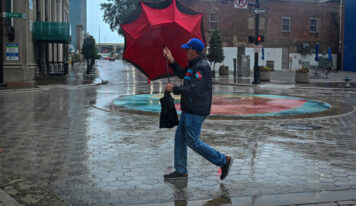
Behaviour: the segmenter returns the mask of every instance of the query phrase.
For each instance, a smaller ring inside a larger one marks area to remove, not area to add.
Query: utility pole
[[[3,60],[4,56],[3,51],[4,53],[3,46],[3,16],[2,18],[3,9],[2,0],[0,0],[0,48],[1,46],[0,51],[0,87],[5,87],[8,85],[4,84],[4,70],[3,65],[4,61]]]
[[[259,42],[258,43],[259,31],[259,13],[257,12],[255,12],[255,37],[254,39],[256,47],[255,51],[254,66],[254,81],[251,83],[255,84],[259,84],[260,82],[260,74],[258,62],[259,58],[257,46]],[[259,8],[259,0],[256,0],[255,9],[256,10],[260,9]]]

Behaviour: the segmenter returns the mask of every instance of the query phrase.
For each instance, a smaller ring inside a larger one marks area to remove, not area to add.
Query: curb
[[[31,88],[17,89],[8,89],[0,90],[0,94],[5,93],[12,93],[29,92],[36,92],[47,91],[59,87],[55,85],[68,85],[66,84],[55,84],[50,86],[52,86],[52,88],[48,89],[44,89],[44,88],[40,86],[35,88]],[[77,85],[73,85],[73,88],[81,88],[97,86],[104,85],[109,83],[109,81],[101,79],[97,77],[98,81],[101,81],[97,83],[87,84]]]
[[[280,84],[276,83],[264,84],[255,85],[251,84],[247,84],[231,83],[227,83],[223,82],[213,81],[213,84],[216,84],[230,86],[238,86],[255,87],[259,87],[262,85],[287,85],[294,86],[288,89],[309,89],[326,90],[334,90],[351,91],[356,91],[356,88],[350,88],[344,87],[346,88],[342,88],[334,87],[336,88],[328,87],[318,87],[296,86],[292,84]]]
[[[28,88],[19,88],[13,89],[15,88],[9,89],[0,89],[0,94],[3,93],[13,93],[26,92],[30,92],[47,91],[58,87],[63,88],[59,86],[56,85],[60,85],[62,86],[64,85],[73,86],[73,88],[80,88],[87,87],[98,86],[108,84],[109,81],[107,80],[101,79],[100,76],[99,71],[98,73],[99,68],[96,68],[96,65],[94,70],[96,72],[94,73],[93,74],[94,79],[93,83],[89,84],[69,85],[71,84],[50,84],[42,86],[40,85],[36,85],[36,87]],[[46,86],[50,86],[50,88],[48,89],[43,88]]]
[[[15,89],[6,89],[0,90],[0,94],[3,93],[10,93],[25,92],[34,92],[41,91],[41,88],[37,87],[35,88],[31,88]]]

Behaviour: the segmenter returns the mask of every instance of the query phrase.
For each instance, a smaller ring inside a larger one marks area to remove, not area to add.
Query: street
[[[35,89],[11,91],[4,90],[0,92],[0,188],[9,193],[18,201],[23,204],[28,200],[40,205],[43,194],[29,192],[30,188],[20,186],[15,180],[24,178],[37,187],[47,189],[49,193],[73,206],[90,205],[225,205],[286,205],[347,200],[356,200],[356,111],[356,90],[328,89],[264,85],[256,86],[231,86],[214,83],[213,92],[223,92],[278,95],[308,98],[332,102],[331,106],[341,109],[319,117],[304,116],[300,118],[230,119],[207,119],[203,124],[201,139],[221,152],[231,155],[235,160],[228,177],[223,181],[219,180],[219,169],[189,149],[188,159],[189,181],[166,182],[162,179],[164,174],[173,170],[174,129],[159,129],[159,116],[125,111],[125,109],[112,105],[116,98],[129,95],[162,93],[167,83],[166,79],[153,81],[149,84],[146,77],[139,71],[130,65],[118,60],[114,62],[101,60],[96,63],[101,80],[109,80],[108,84],[96,86],[90,85],[45,85]],[[1,174],[6,174],[9,180],[1,179]],[[27,191],[33,198],[25,198]],[[173,78],[173,82],[179,84],[178,79]],[[285,127],[292,124],[296,127]]]

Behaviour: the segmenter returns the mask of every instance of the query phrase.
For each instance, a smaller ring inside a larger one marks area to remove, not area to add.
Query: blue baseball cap
[[[181,47],[184,49],[191,49],[196,50],[200,52],[202,52],[205,47],[204,43],[199,39],[195,38],[193,38],[189,40],[186,44],[182,44]]]

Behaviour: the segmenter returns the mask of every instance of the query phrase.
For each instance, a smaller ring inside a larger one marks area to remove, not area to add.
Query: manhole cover
[[[321,127],[320,126],[316,126],[305,124],[281,124],[282,127],[286,129],[293,130],[312,130],[321,129]]]

